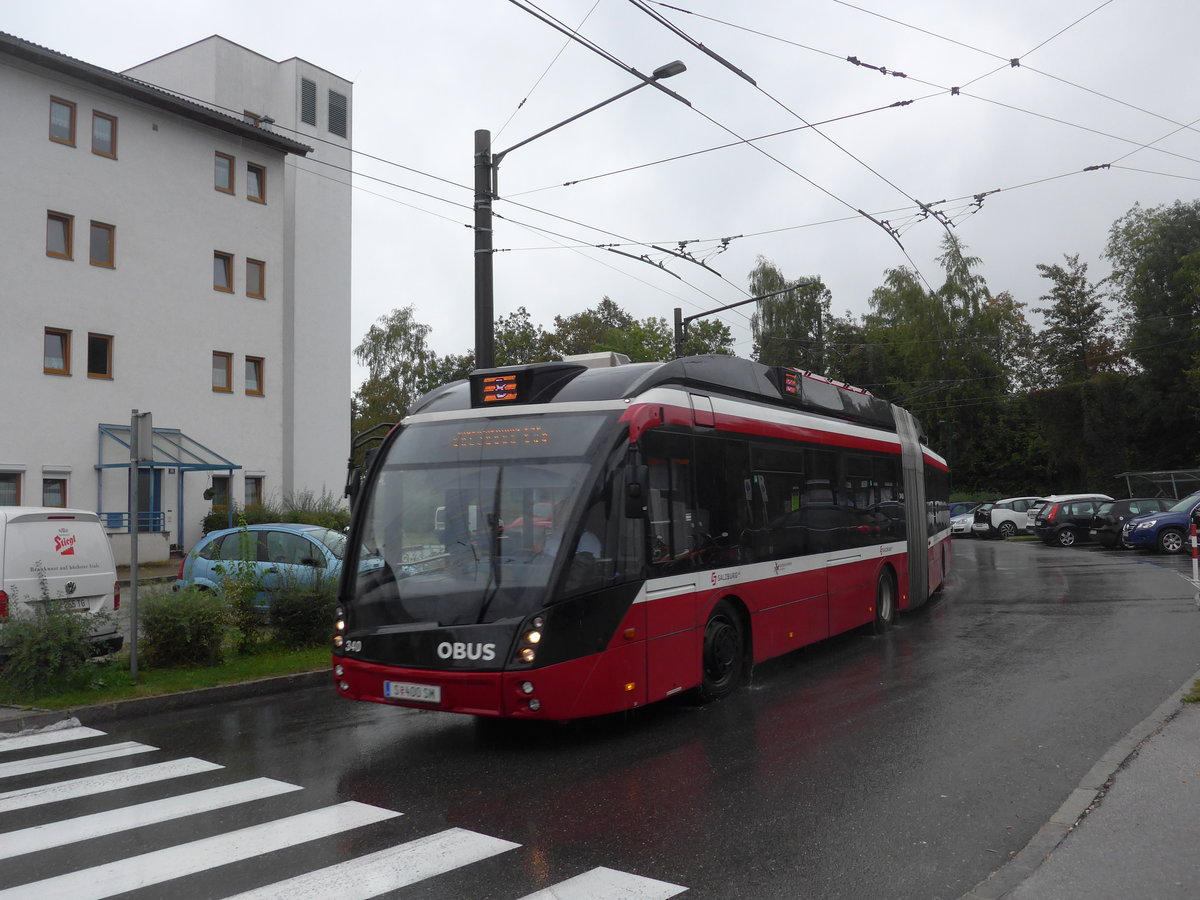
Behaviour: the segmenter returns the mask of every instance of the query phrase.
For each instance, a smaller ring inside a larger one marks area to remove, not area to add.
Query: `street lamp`
[[[477,369],[494,367],[494,319],[492,202],[497,195],[497,178],[499,164],[508,153],[646,86],[653,86],[689,106],[689,101],[656,82],[687,71],[685,64],[677,60],[655,69],[649,77],[630,70],[643,79],[640,83],[552,126],[494,155],[491,151],[490,130],[476,130],[475,135],[474,169],[475,173],[474,225],[475,237],[475,362]]]

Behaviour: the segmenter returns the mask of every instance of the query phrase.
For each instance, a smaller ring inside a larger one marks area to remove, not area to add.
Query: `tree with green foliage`
[[[754,339],[753,357],[764,365],[788,365],[824,374],[826,369],[826,335],[831,325],[831,292],[822,284],[819,276],[793,280],[787,280],[776,265],[760,256],[749,276],[749,289],[752,296],[761,297],[777,294],[759,301],[751,318],[751,328]]]
[[[396,309],[380,318],[370,328],[354,351],[355,359],[369,370],[367,377],[352,396],[352,416],[354,433],[360,433],[380,423],[397,421],[405,415],[412,402],[436,383],[434,379],[441,376],[437,363],[437,356],[426,344],[431,327],[417,321],[414,316],[414,309],[411,305]]]
[[[1196,327],[1200,306],[1200,200],[1147,209],[1137,205],[1111,226],[1105,255],[1113,265],[1111,281],[1126,332],[1125,351],[1141,370],[1130,384],[1134,417],[1129,430],[1140,438],[1132,451],[1141,468],[1168,469],[1193,465],[1200,454],[1200,387],[1200,328]]]
[[[688,324],[680,354],[686,356],[709,355],[734,355],[733,350],[734,341],[729,325],[715,319],[703,321],[696,320]]]
[[[1038,338],[1040,369],[1052,384],[1082,383],[1099,372],[1113,370],[1116,365],[1116,348],[1109,329],[1100,286],[1088,280],[1086,263],[1081,262],[1078,255],[1065,255],[1066,266],[1037,264],[1038,273],[1051,282],[1051,289],[1040,298],[1049,305],[1033,308],[1044,316],[1045,326]]]
[[[620,333],[631,329],[635,323],[634,318],[605,295],[597,306],[569,316],[554,316],[554,327],[550,343],[558,357],[617,349],[613,344],[621,342]]]
[[[994,477],[996,460],[1014,450],[990,423],[1000,418],[1011,388],[1027,359],[1033,340],[1020,303],[1006,293],[993,295],[977,270],[981,260],[968,254],[956,236],[946,235],[939,258],[945,277],[939,289],[929,289],[916,271],[903,267],[886,271],[884,283],[871,294],[871,312],[863,317],[862,336],[863,348],[857,361],[865,378],[856,382],[909,409],[922,421],[935,445],[950,453],[956,484],[977,484]]]
[[[512,313],[497,320],[495,324],[494,341],[496,366],[521,365],[552,360],[556,358],[552,334],[546,332],[540,324],[534,324],[527,309],[523,306]]]

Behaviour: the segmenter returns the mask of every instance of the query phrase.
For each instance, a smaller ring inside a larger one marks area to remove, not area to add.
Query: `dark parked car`
[[[1101,503],[1093,517],[1089,533],[1092,539],[1107,549],[1118,549],[1122,548],[1121,537],[1124,524],[1130,518],[1145,514],[1163,511],[1169,508],[1175,501],[1170,498],[1133,498]]]
[[[1034,534],[1049,546],[1055,544],[1065,547],[1089,540],[1092,520],[1096,510],[1101,504],[1112,499],[1102,496],[1087,498],[1066,498],[1059,500],[1049,498],[1043,507],[1038,511],[1034,526]]]
[[[1165,511],[1138,516],[1128,520],[1122,529],[1122,541],[1125,546],[1146,549],[1154,548],[1163,553],[1180,553],[1188,546],[1192,514],[1200,507],[1200,492],[1196,492],[1176,502]]]

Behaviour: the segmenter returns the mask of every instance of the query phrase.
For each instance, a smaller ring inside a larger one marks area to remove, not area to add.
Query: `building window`
[[[115,226],[92,221],[90,233],[90,265],[112,268],[114,267],[115,249]]]
[[[317,90],[316,83],[309,79],[301,78],[301,121],[305,124],[316,126],[317,122]]]
[[[244,480],[245,484],[245,489],[244,504],[246,508],[255,507],[261,507],[263,503],[263,484],[264,480],[262,476],[246,476]]]
[[[91,333],[88,336],[87,361],[87,377],[94,378],[110,379],[113,377],[112,360],[113,336]]]
[[[46,328],[44,334],[44,374],[70,375],[70,344],[71,332],[67,330]]]
[[[330,90],[328,94],[328,132],[344,138],[347,136],[348,104],[346,95]]]
[[[246,264],[246,293],[248,297],[261,299],[265,298],[265,263],[259,260],[247,259]]]
[[[47,221],[46,254],[51,257],[72,260],[72,246],[73,216],[54,212],[48,212]]]
[[[76,107],[75,103],[51,96],[50,102],[49,140],[75,147],[75,115]]]
[[[245,362],[245,393],[249,395],[263,396],[264,392],[264,360],[260,358],[247,356]]]
[[[266,167],[248,162],[247,167],[247,185],[246,190],[248,199],[254,201],[262,203],[266,203]]]
[[[43,478],[42,485],[42,505],[48,507],[56,507],[61,508],[67,506],[67,482],[65,478]]]
[[[227,508],[229,496],[229,476],[214,475],[212,478],[212,503],[214,508]]]
[[[213,278],[213,288],[218,291],[233,292],[233,255],[218,251],[214,253]]]
[[[214,188],[219,191],[231,194],[235,192],[235,157],[216,151],[214,159]]]
[[[232,392],[231,381],[233,354],[231,353],[214,351],[212,355],[212,390],[216,392]]]
[[[19,473],[0,473],[0,506],[21,506],[21,477]]]
[[[93,111],[92,152],[97,155],[115,159],[117,154],[117,117]]]

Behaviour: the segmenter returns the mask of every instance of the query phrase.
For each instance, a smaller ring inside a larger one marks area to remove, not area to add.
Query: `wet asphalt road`
[[[505,727],[449,715],[340,701],[328,688],[116,723],[104,729],[115,739],[147,742],[162,750],[137,762],[192,755],[226,766],[201,786],[265,776],[301,785],[304,791],[80,844],[69,851],[30,854],[21,881],[227,829],[350,799],[404,813],[401,817],[171,883],[172,900],[221,896],[455,826],[518,843],[519,848],[403,889],[395,897],[514,899],[601,865],[685,886],[691,898],[958,898],[1017,852],[1050,817],[1102,753],[1200,668],[1200,619],[1191,588],[1178,574],[1190,571],[1190,560],[1044,546],[1035,542],[956,541],[955,573],[933,605],[903,617],[888,636],[848,635],[758,667],[752,687],[707,708],[665,703],[633,714],[565,726]],[[107,808],[112,801],[100,798],[64,803],[46,819]],[[133,789],[134,800],[166,796],[167,787],[147,785]],[[134,893],[138,897],[164,897],[162,886]]]

